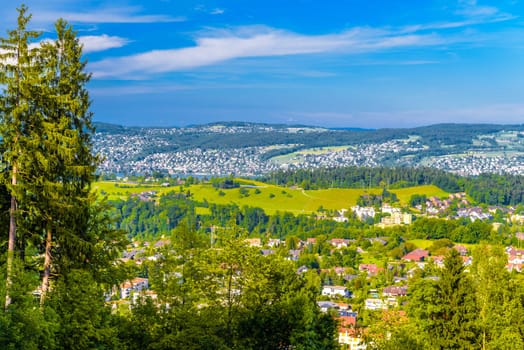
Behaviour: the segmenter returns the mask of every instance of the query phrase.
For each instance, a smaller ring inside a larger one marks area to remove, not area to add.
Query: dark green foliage
[[[226,179],[218,178],[213,178],[211,181],[212,185],[214,188],[225,189],[229,189],[236,188],[240,187],[240,183],[232,178],[224,178]]]
[[[427,196],[425,195],[415,194],[411,196],[409,203],[411,207],[414,207],[418,205],[425,205],[427,198]]]
[[[60,322],[60,326],[55,335],[59,348],[76,349],[109,348],[117,348],[115,342],[116,330],[110,326],[110,310],[105,307],[103,291],[94,279],[87,271],[77,270],[72,270],[58,280],[50,296],[48,308]]]
[[[426,336],[426,342],[431,349],[471,349],[480,348],[479,335],[479,326],[477,322],[478,310],[476,297],[471,278],[464,270],[463,260],[456,250],[450,250],[444,261],[444,267],[438,274],[438,280],[420,280],[411,287],[411,295],[409,307],[410,315],[420,324],[420,328]]]
[[[54,336],[54,332],[59,328],[59,324],[56,319],[49,319],[44,317],[39,308],[39,298],[32,293],[38,286],[40,282],[33,271],[24,271],[24,267],[19,259],[15,259],[14,270],[14,275],[11,292],[12,301],[8,308],[5,312],[0,312],[0,348],[5,349],[18,349],[22,350],[29,349],[53,349],[57,346]],[[5,285],[3,282],[0,286],[0,296],[5,298]],[[1,278],[5,279],[5,270],[2,268]],[[2,260],[2,267],[4,263],[6,260]]]
[[[118,321],[121,343],[130,349],[277,349],[282,348],[313,349],[334,349],[338,347],[335,340],[336,322],[330,315],[322,315],[315,301],[319,288],[303,276],[296,274],[294,264],[276,255],[264,257],[255,249],[247,247],[237,229],[220,231],[214,248],[210,249],[206,239],[194,231],[182,226],[176,229],[171,238],[172,244],[165,249],[171,253],[151,266],[151,280],[158,292],[158,304],[146,299],[132,309],[129,319],[122,318]]]

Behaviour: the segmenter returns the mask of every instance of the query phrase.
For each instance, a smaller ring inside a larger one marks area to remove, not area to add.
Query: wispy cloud
[[[175,17],[164,15],[147,15],[139,13],[139,8],[133,7],[116,7],[112,8],[96,9],[84,12],[66,11],[46,11],[36,12],[33,17],[35,23],[49,23],[53,22],[58,18],[63,18],[72,23],[87,23],[91,24],[100,23],[146,23],[169,22],[176,22],[185,21],[185,17]]]
[[[104,34],[99,36],[80,36],[79,39],[83,46],[83,52],[86,53],[93,52],[102,51],[113,48],[118,48],[126,45],[129,41],[128,39],[116,36],[111,36]]]
[[[398,34],[386,31],[369,28],[355,28],[338,34],[320,35],[304,35],[282,30],[257,26],[239,28],[235,30],[213,32],[196,40],[196,46],[179,49],[165,50],[157,50],[129,56],[102,60],[91,64],[90,69],[94,71],[94,77],[118,77],[137,74],[150,74],[186,70],[215,64],[229,60],[242,58],[280,56],[327,53],[338,51],[348,53],[358,53],[376,51],[402,47],[428,46],[441,44],[446,41],[435,34]]]
[[[149,84],[135,84],[122,86],[100,87],[95,87],[89,89],[91,96],[119,96],[134,95],[155,94],[161,91],[164,93],[187,90],[195,89],[195,87],[190,85],[164,84],[151,83]]]
[[[458,9],[454,13],[458,15],[461,15],[469,19],[470,22],[497,22],[509,20],[517,17],[507,13],[501,12],[497,7],[491,6],[483,6],[478,4],[476,0],[461,0],[458,4]]]
[[[224,13],[225,11],[225,10],[220,8],[216,8],[214,9],[209,13],[212,15],[220,15]]]
[[[217,29],[199,33],[193,46],[182,48],[150,51],[123,57],[110,58],[90,64],[90,69],[94,71],[94,76],[100,78],[130,78],[145,77],[154,74],[187,70],[213,65],[232,60],[246,58],[289,56],[296,55],[335,53],[351,54],[376,52],[402,48],[441,46],[457,43],[477,43],[484,38],[479,34],[472,35],[465,30],[459,30],[475,25],[505,21],[516,18],[493,7],[479,6],[474,0],[460,1],[455,11],[456,20],[412,25],[394,28],[386,27],[379,28],[357,27],[339,33],[320,35],[306,35],[294,32],[261,26],[247,26],[230,29]],[[403,60],[408,64],[428,64],[428,60],[411,61]],[[194,9],[211,13],[201,4]],[[218,12],[224,11],[217,8]]]

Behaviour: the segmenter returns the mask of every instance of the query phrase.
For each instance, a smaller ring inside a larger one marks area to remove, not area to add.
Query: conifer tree
[[[413,285],[409,307],[411,316],[424,332],[429,349],[473,349],[479,348],[479,336],[477,320],[478,311],[475,294],[470,276],[465,272],[462,258],[455,249],[451,249],[444,261],[444,268],[438,272],[438,281],[428,280],[422,280]]]
[[[10,291],[12,280],[12,270],[15,252],[19,207],[19,198],[25,195],[24,190],[28,157],[31,151],[27,149],[30,144],[34,122],[33,118],[35,110],[33,101],[31,97],[38,72],[34,64],[36,49],[31,49],[30,44],[39,37],[40,33],[26,29],[31,16],[27,12],[27,7],[23,5],[18,10],[18,24],[17,28],[8,32],[8,38],[0,38],[0,48],[4,51],[0,56],[0,85],[3,86],[3,91],[0,95],[0,119],[3,154],[3,160],[6,164],[6,169],[3,173],[2,180],[10,192],[9,230],[6,280],[6,293],[5,307],[7,308],[11,302]]]
[[[58,257],[72,256],[67,247],[88,250],[89,241],[86,237],[82,237],[87,231],[87,221],[89,217],[89,200],[90,184],[93,179],[97,159],[91,152],[91,136],[92,131],[89,95],[85,86],[91,76],[84,71],[86,62],[82,60],[82,47],[72,28],[64,20],[60,19],[55,24],[57,39],[51,42],[43,42],[39,59],[41,74],[40,92],[37,96],[37,102],[41,118],[39,137],[35,139],[37,152],[33,153],[34,159],[33,188],[43,231],[45,235],[44,270],[43,274],[41,303],[43,303],[49,285],[54,255]]]

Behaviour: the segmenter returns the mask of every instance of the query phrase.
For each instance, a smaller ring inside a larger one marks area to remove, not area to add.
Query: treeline
[[[303,169],[299,170],[274,172],[261,178],[262,181],[282,186],[291,186],[296,185],[306,189],[339,188],[359,188],[380,187],[391,189],[423,185],[434,185],[448,192],[466,192],[475,202],[491,205],[517,205],[524,202],[524,176],[512,175],[483,174],[473,177],[464,177],[440,170],[432,168],[419,167],[415,168],[397,167],[343,167],[337,168]]]

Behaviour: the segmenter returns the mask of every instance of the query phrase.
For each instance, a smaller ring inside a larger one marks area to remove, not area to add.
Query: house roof
[[[428,251],[423,249],[418,248],[402,257],[403,260],[418,261],[420,261],[429,256],[429,252]]]

